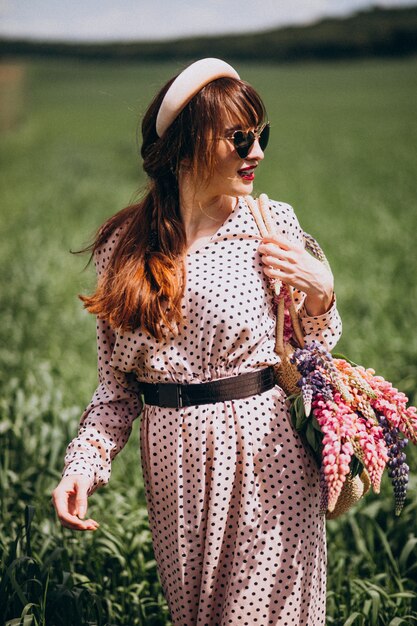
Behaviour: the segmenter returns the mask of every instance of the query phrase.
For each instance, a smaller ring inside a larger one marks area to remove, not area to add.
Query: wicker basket
[[[284,341],[284,326],[285,304],[283,297],[279,298],[276,317],[275,351],[280,358],[279,362],[275,367],[275,375],[277,383],[288,396],[300,393],[300,388],[297,383],[301,377],[296,365],[291,360],[295,347],[304,347],[304,337],[299,318],[296,310],[291,287],[285,284],[275,283],[275,294],[279,294],[281,289],[286,289],[288,294],[289,307],[294,333],[294,345]],[[345,513],[367,493],[370,487],[370,479],[365,469],[361,474],[354,477],[347,475],[339,497],[333,510],[326,512],[326,519],[335,519]],[[271,216],[269,206],[269,200],[266,194],[261,194],[257,203],[250,195],[245,198],[258,226],[260,232],[263,237],[276,232],[276,226]],[[311,254],[327,265],[328,261],[316,240],[308,234],[304,233],[306,247]]]
[[[279,364],[275,366],[274,370],[275,372],[275,378],[278,385],[285,391],[287,395],[292,395],[300,392],[300,388],[297,384],[300,378],[300,375],[297,369],[290,360],[292,354],[294,350],[289,344],[286,344],[284,350],[286,351],[282,354],[280,354],[281,360]]]
[[[332,520],[337,518],[345,513],[361,499],[370,489],[370,481],[368,473],[364,469],[361,474],[354,477],[348,475],[343,486],[333,511],[326,511],[326,519]]]

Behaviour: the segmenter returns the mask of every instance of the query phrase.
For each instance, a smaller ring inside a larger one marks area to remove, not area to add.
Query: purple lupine
[[[297,367],[301,375],[298,385],[301,389],[306,416],[310,416],[312,400],[319,392],[326,400],[333,400],[333,391],[330,379],[326,375],[328,369],[325,364],[331,360],[331,356],[322,345],[315,341],[312,341],[303,348],[299,348],[294,351],[292,358],[292,362],[297,364]]]
[[[395,515],[400,515],[405,502],[408,482],[409,478],[409,467],[406,462],[406,456],[404,449],[408,443],[408,439],[401,436],[399,429],[391,425],[385,416],[381,414],[377,414],[378,420],[383,432],[388,451],[388,475],[393,485],[395,502]]]

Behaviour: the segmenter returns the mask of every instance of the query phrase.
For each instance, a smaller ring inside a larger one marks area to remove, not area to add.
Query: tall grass
[[[95,534],[77,534],[61,527],[55,519],[49,495],[59,479],[66,443],[74,436],[82,410],[88,402],[97,382],[93,318],[84,311],[75,294],[88,292],[95,278],[92,268],[82,271],[87,258],[68,254],[86,243],[103,219],[132,200],[143,181],[135,140],[137,120],[154,92],[177,68],[174,64],[134,66],[39,62],[27,66],[25,118],[18,129],[3,135],[0,149],[1,221],[0,430],[1,548],[0,623],[60,626],[92,624],[125,626],[170,624],[156,569],[146,512],[138,442],[138,421],[124,452],[115,460],[111,483],[91,498],[90,513],[102,524]],[[416,404],[417,360],[415,254],[417,218],[415,193],[416,145],[414,118],[417,73],[415,60],[399,62],[269,67],[248,64],[237,69],[265,95],[272,126],[271,141],[257,179],[257,192],[292,203],[304,228],[318,238],[332,263],[345,332],[337,350],[377,370],[410,395]],[[344,519],[328,523],[328,625],[412,625],[417,619],[416,549],[417,543],[417,455],[413,449],[409,462],[414,472],[402,517],[394,518],[392,496],[386,480],[380,497],[370,496]]]

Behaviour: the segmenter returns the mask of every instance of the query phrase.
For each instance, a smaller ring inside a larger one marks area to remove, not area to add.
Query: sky
[[[168,39],[176,37],[258,31],[286,25],[311,23],[325,16],[342,16],[377,5],[387,7],[413,6],[417,4],[416,0],[313,0],[215,0],[0,0],[0,36],[72,41],[100,41]]]

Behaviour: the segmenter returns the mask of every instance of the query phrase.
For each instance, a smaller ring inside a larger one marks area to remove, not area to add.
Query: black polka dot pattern
[[[161,581],[174,626],[285,625],[321,626],[325,624],[326,578],[326,550],[325,521],[319,512],[319,477],[314,461],[302,445],[297,433],[292,428],[283,391],[278,387],[251,398],[178,409],[145,406],[141,417],[140,432],[141,459],[153,545]],[[185,319],[177,336],[158,341],[139,329],[130,333],[115,333],[106,322],[97,321],[99,386],[82,416],[78,435],[67,448],[64,475],[80,473],[90,477],[90,493],[109,480],[111,459],[125,446],[133,421],[143,409],[135,376],[142,381],[196,383],[242,373],[275,363],[273,300],[257,249],[261,238],[244,198],[239,198],[239,204],[212,238],[186,258],[186,288],[182,306]],[[342,333],[335,300],[328,312],[321,316],[309,317],[303,304],[304,293],[294,293],[301,322],[307,338],[315,338],[331,350]],[[302,241],[302,232],[291,205],[270,201],[282,233],[294,241]],[[114,234],[95,256],[98,275],[104,269],[118,233]]]

